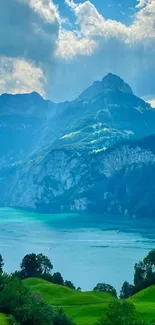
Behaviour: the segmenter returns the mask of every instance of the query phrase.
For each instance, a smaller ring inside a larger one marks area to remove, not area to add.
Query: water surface
[[[134,264],[145,256],[150,249],[155,248],[154,231],[153,227],[148,227],[148,222],[143,222],[135,220],[122,220],[122,218],[110,219],[105,217],[73,214],[51,215],[42,215],[14,209],[6,208],[0,208],[0,252],[3,256],[5,261],[5,270],[9,273],[18,269],[22,258],[25,254],[34,252],[46,254],[52,260],[54,267],[54,271],[60,271],[65,279],[69,279],[84,290],[90,290],[95,286],[97,282],[105,282],[114,285],[118,291],[125,280],[132,282]]]

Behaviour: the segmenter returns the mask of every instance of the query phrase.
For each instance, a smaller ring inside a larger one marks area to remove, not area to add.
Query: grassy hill
[[[41,279],[37,278],[31,278],[24,280],[25,285],[29,287],[33,292],[38,292],[44,299],[48,303],[54,306],[62,306],[66,313],[75,321],[77,325],[94,325],[99,318],[102,317],[110,301],[116,299],[111,294],[91,291],[89,292],[79,292],[63,286],[56,285]],[[155,320],[155,285],[141,291],[133,296],[128,300],[135,304],[137,310],[142,317],[148,321]],[[0,314],[0,325],[9,325],[9,320],[7,316]]]
[[[148,321],[150,321],[155,320],[155,285],[145,289],[132,296],[129,300],[134,303],[138,312]]]
[[[40,293],[47,303],[56,306],[62,306],[68,315],[79,325],[90,325],[95,323],[99,318],[103,316],[104,311],[107,307],[110,301],[116,299],[112,295],[108,293],[94,292],[93,291],[87,292],[80,292],[70,289],[66,287],[53,284],[41,279],[35,278],[31,278],[24,280],[25,285],[29,287],[32,291]]]
[[[0,325],[9,325],[10,324],[8,316],[4,315],[5,314],[0,314]]]

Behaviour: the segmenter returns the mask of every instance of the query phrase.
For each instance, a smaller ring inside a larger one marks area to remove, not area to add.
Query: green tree
[[[72,282],[67,280],[64,282],[64,284],[65,286],[74,290],[76,289],[76,288]]]
[[[81,288],[82,287],[77,287],[77,289],[76,290],[80,292],[82,291]]]
[[[126,301],[122,301],[116,300],[112,302],[111,302],[108,307],[105,313],[104,314],[103,318],[98,321],[97,325],[141,325],[143,324],[144,325],[144,322],[140,319],[138,319],[135,307],[134,306],[134,305]]]
[[[16,321],[15,317],[11,315],[9,318],[9,324],[12,325],[20,325],[19,322]]]
[[[1,291],[0,298],[0,308],[1,312],[8,314],[12,314],[14,317],[14,312],[16,309],[21,307],[26,301],[30,293],[29,289],[25,287],[23,283],[20,279],[9,277],[5,283],[4,286],[3,290]]]
[[[48,257],[42,254],[39,254],[37,255],[33,253],[31,254],[27,254],[23,259],[21,265],[21,277],[24,278],[30,277],[34,277],[38,276],[38,277],[51,275],[51,272],[53,268],[53,266],[51,262]]]
[[[130,297],[134,294],[134,286],[130,284],[126,281],[125,281],[122,286],[120,293],[120,298],[122,299],[126,299]]]
[[[144,263],[140,261],[141,262],[136,263],[134,267],[134,285],[138,287],[143,282],[145,278],[146,272]]]
[[[0,274],[4,273],[3,272],[3,269],[4,263],[1,253],[0,256]]]
[[[112,294],[113,296],[117,297],[117,293],[115,288],[112,286],[108,284],[103,283],[99,283],[94,287],[93,291],[104,292],[108,292]]]
[[[53,266],[49,258],[46,256],[42,254],[38,254],[40,255],[37,255],[37,258],[40,266],[40,270],[42,275],[50,275],[52,271],[53,267]]]
[[[52,325],[75,325],[73,321],[66,315],[62,308],[57,308],[59,309],[56,309],[53,315],[53,321]]]
[[[54,284],[63,285],[64,285],[64,281],[62,276],[60,272],[55,272],[52,277],[52,281]]]
[[[19,322],[22,325],[53,325],[53,312],[52,307],[46,304],[40,296],[39,297],[34,294],[30,294],[27,298],[24,304],[15,309],[14,313],[15,317]]]
[[[33,277],[37,276],[40,271],[41,273],[39,261],[36,254],[32,253],[33,254],[27,254],[23,259],[21,265],[21,273],[23,278]]]
[[[145,266],[146,274],[146,278],[151,278],[155,273],[155,249],[151,250],[143,260],[143,262]]]

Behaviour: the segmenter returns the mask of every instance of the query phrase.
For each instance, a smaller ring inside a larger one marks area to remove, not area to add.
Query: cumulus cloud
[[[57,54],[59,58],[59,78],[61,68],[63,72],[63,76],[66,76],[64,83],[61,77],[60,83],[62,91],[61,94],[61,99],[66,99],[65,94],[69,93],[69,98],[74,98],[86,87],[90,85],[95,79],[101,79],[104,75],[110,71],[119,75],[131,84],[136,94],[141,95],[149,93],[155,93],[155,79],[154,75],[155,63],[154,59],[155,55],[155,0],[149,0],[144,2],[138,1],[139,7],[133,16],[131,25],[126,25],[117,21],[109,19],[105,19],[97,10],[91,1],[86,1],[79,4],[73,0],[65,0],[66,3],[73,12],[76,20],[73,31],[67,31],[60,30]],[[57,89],[53,84],[53,93],[57,94]],[[68,64],[64,64],[64,57]]]
[[[32,60],[36,62],[45,62],[45,60],[50,60],[57,41],[59,30],[59,25],[58,14],[56,10],[50,1],[38,0],[1,0],[0,21],[0,53],[4,56],[19,57]]]
[[[28,3],[32,9],[40,15],[43,19],[51,24],[53,22],[55,22],[55,20],[60,21],[60,18],[57,6],[50,0],[22,0],[23,1],[25,1],[25,4]],[[20,1],[21,1],[21,0],[17,0]]]
[[[54,65],[54,54],[57,47],[57,43],[61,21],[57,7],[52,0],[1,0],[0,19],[0,54],[1,72],[0,94],[4,91],[20,92],[36,90],[43,94],[43,88],[45,85],[45,77],[43,78],[44,67],[48,65]]]
[[[126,25],[120,22],[110,19],[106,19],[98,11],[91,1],[87,1],[80,3],[73,0],[65,0],[67,6],[73,13],[75,17],[75,24],[69,22],[67,28],[63,20],[60,16],[58,8],[52,0],[1,0],[0,21],[0,56],[6,59],[7,65],[3,63],[3,78],[0,79],[0,93],[4,88],[4,84],[6,90],[23,92],[23,90],[37,90],[43,94],[45,92],[47,97],[57,101],[62,100],[74,99],[82,90],[88,86],[96,79],[101,79],[104,75],[110,71],[119,75],[133,86],[134,91],[139,95],[155,94],[155,78],[154,74],[155,64],[154,60],[155,54],[155,0],[137,0],[137,9],[134,14],[131,25]],[[24,78],[30,79],[31,75],[31,82],[26,82]]]
[[[17,93],[25,93],[34,91],[34,90],[38,92],[43,96],[45,96],[44,89],[44,85],[46,81],[42,69],[29,62],[28,62],[23,59],[13,59],[4,57],[0,57],[0,87],[1,93],[5,93],[5,92],[14,94]]]
[[[56,52],[56,55],[64,59],[65,60],[69,60],[73,58],[74,56],[79,55],[86,55],[90,56],[94,51],[97,46],[97,45],[96,41],[88,37],[81,37],[79,33],[78,32],[68,31],[62,29],[60,33],[59,40],[59,45]]]

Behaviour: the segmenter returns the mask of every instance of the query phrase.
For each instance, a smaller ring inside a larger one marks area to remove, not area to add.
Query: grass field
[[[24,282],[31,290],[35,292],[39,292],[45,300],[48,303],[54,306],[62,306],[68,315],[79,325],[93,325],[99,318],[103,316],[104,312],[108,305],[111,300],[116,299],[111,294],[89,291],[91,292],[80,292],[70,289],[66,287],[55,285],[41,279],[34,278],[30,278],[25,280]]]
[[[66,313],[75,321],[77,325],[94,325],[99,318],[102,317],[109,303],[110,302],[115,299],[111,294],[89,291],[91,292],[80,292],[70,289],[66,287],[53,284],[41,279],[37,278],[31,278],[24,280],[25,285],[29,287],[33,292],[38,292],[44,299],[48,303],[54,306],[62,306]],[[129,299],[135,305],[138,312],[142,317],[148,321],[155,320],[155,285],[154,285],[136,294]],[[9,325],[9,320],[6,315],[0,314],[0,325]]]
[[[0,325],[9,325],[10,322],[9,321],[8,316],[4,315],[5,314],[0,314]]]
[[[152,286],[139,292],[130,298],[129,300],[134,303],[138,312],[148,321],[150,321],[155,320],[155,285]]]

